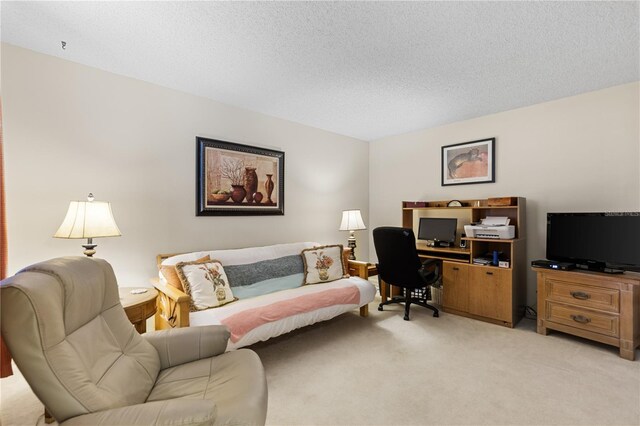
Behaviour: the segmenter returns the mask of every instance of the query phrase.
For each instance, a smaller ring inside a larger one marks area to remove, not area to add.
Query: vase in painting
[[[239,204],[242,202],[246,195],[246,191],[243,185],[232,185],[232,189],[231,198],[232,199],[234,203]]]
[[[271,196],[274,189],[274,183],[272,179],[273,174],[266,174],[267,178],[267,180],[265,183],[265,189],[267,197],[267,203],[273,203]]]
[[[258,178],[256,172],[256,168],[252,167],[245,167],[244,183],[244,187],[246,192],[246,199],[249,204],[253,203],[254,198],[254,194],[256,193],[258,185]]]

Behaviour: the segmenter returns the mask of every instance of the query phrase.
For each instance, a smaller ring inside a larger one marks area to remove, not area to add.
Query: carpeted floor
[[[640,425],[640,350],[636,354],[637,360],[633,362],[619,358],[616,349],[558,333],[543,336],[536,334],[534,320],[522,320],[514,330],[444,313],[437,319],[423,308],[413,306],[411,322],[402,321],[401,305],[386,307],[384,312],[378,312],[372,303],[369,318],[360,318],[356,311],[254,346],[266,367],[269,389],[269,409],[267,423],[271,425],[364,425],[489,424],[520,425],[560,424],[567,425]],[[19,376],[0,381],[2,406],[0,416],[3,425],[34,424],[41,414],[41,406]]]

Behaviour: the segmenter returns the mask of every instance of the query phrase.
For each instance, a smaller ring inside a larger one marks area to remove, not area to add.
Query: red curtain
[[[4,172],[3,143],[2,110],[1,100],[0,103],[0,279],[6,278],[7,264],[7,253],[8,255],[5,205]],[[3,339],[0,335],[0,378],[4,378],[13,374],[11,363],[11,357]]]

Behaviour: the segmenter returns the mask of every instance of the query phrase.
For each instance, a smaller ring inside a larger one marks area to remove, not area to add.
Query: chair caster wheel
[[[382,306],[378,306],[378,311],[383,311],[383,307]]]
[[[402,318],[406,321],[409,321],[410,319],[408,315],[406,315]]]
[[[438,312],[434,312],[433,317],[439,317],[439,313]]]

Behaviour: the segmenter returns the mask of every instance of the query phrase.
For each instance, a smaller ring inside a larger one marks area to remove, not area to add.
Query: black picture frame
[[[196,141],[196,216],[284,215],[284,152],[231,142],[206,138],[197,136]]]
[[[443,146],[441,149],[441,186],[459,185],[483,183],[491,183],[495,182],[495,138],[487,138],[478,140]]]

